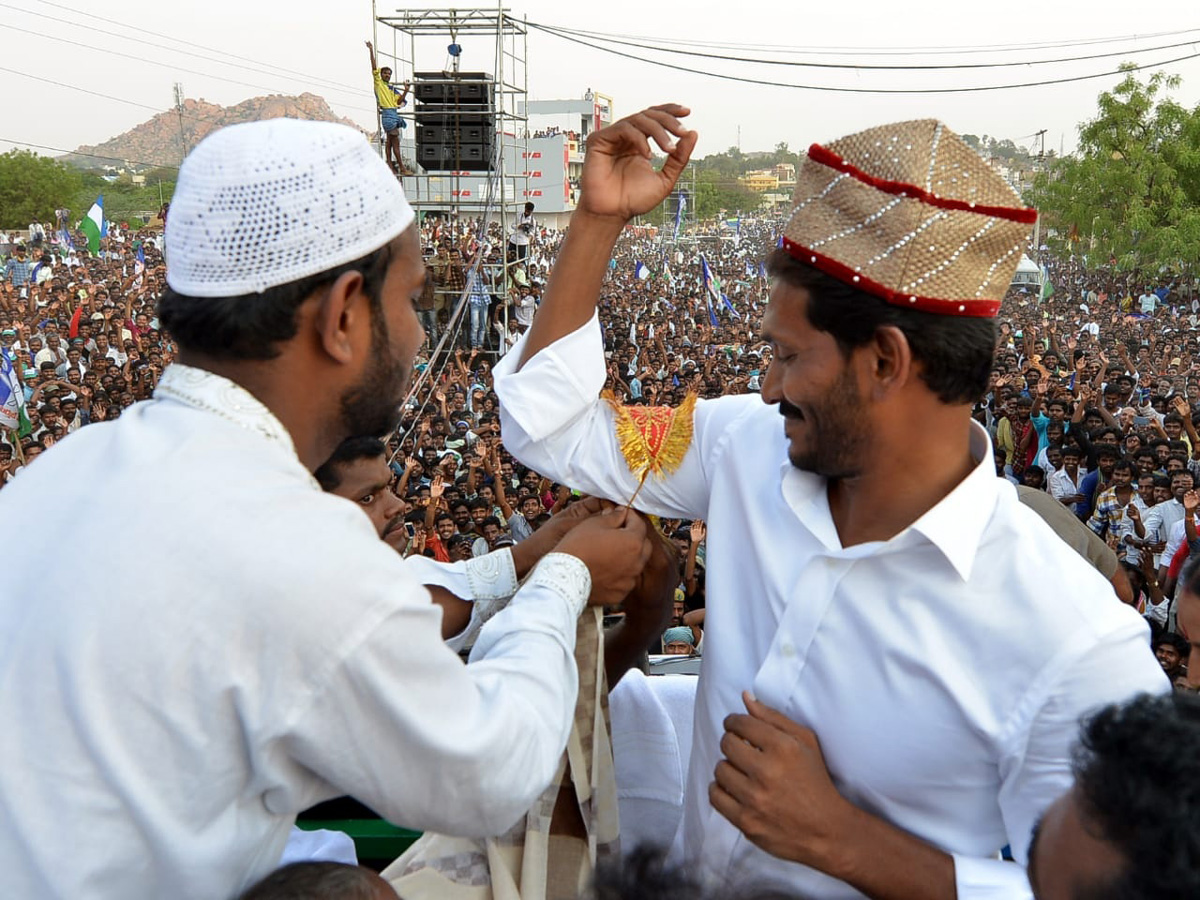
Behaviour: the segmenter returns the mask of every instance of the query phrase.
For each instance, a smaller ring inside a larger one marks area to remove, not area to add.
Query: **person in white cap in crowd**
[[[447,570],[446,582],[464,599],[517,594],[483,629],[468,667],[442,642],[440,609],[399,554],[383,543],[358,505],[323,492],[310,473],[349,435],[382,435],[394,427],[421,334],[411,302],[425,282],[413,213],[397,182],[359,133],[342,125],[278,119],[220,129],[196,147],[181,167],[166,238],[172,258],[159,314],[180,350],[149,401],[132,406],[117,421],[83,429],[4,489],[0,509],[27,533],[22,553],[7,566],[0,606],[0,757],[0,897],[222,898],[234,895],[276,866],[297,811],[347,793],[396,823],[458,835],[500,834],[521,816],[554,777],[571,725],[578,681],[573,656],[577,616],[586,603],[614,603],[632,588],[650,552],[644,525],[618,511],[584,520],[542,559],[519,591],[511,551]],[[45,503],[66,482],[88,484],[87,503]],[[52,564],[65,544],[73,547],[71,565]]]
[[[767,265],[773,281],[762,333],[774,354],[760,393],[697,402],[690,446],[677,471],[638,488],[614,432],[615,411],[598,397],[607,375],[596,305],[611,249],[627,222],[668,196],[697,139],[678,119],[689,110],[670,104],[641,112],[589,136],[580,198],[532,329],[495,370],[504,440],[516,458],[554,480],[622,502],[664,517],[708,522],[706,636],[679,850],[709,872],[741,885],[755,880],[807,898],[1028,898],[1024,861],[1033,825],[1047,804],[1071,783],[1070,751],[1081,713],[1168,685],[1149,648],[1146,624],[995,475],[989,436],[971,419],[972,404],[987,391],[996,339],[994,319],[1036,215],[955,133],[932,119],[878,127],[810,150],[799,172],[792,214]],[[650,165],[651,139],[669,154],[661,172]],[[1018,862],[998,858],[1007,844]]]

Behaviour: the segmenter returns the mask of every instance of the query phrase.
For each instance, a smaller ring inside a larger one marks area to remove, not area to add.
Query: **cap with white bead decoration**
[[[261,292],[354,262],[388,244],[412,224],[415,216],[396,178],[360,132],[341,124],[280,118],[228,126],[212,133],[193,149],[181,167],[166,229],[167,282],[178,294],[200,298],[232,297]]]
[[[1017,267],[1037,211],[1023,206],[1017,193],[962,139],[938,120],[917,120],[873,128],[825,145],[813,144],[799,170],[791,214],[783,232],[783,247],[794,257],[890,303],[933,313],[981,317],[995,317]]]

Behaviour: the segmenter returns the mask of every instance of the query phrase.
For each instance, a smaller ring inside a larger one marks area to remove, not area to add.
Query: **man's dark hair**
[[[336,862],[298,862],[276,869],[240,895],[238,900],[374,900],[378,882],[369,869]]]
[[[1173,632],[1168,632],[1164,630],[1154,637],[1151,642],[1151,648],[1156,651],[1159,646],[1166,644],[1172,646],[1185,662],[1190,654],[1190,644],[1188,640],[1181,635]]]
[[[349,437],[342,441],[331,456],[314,472],[314,476],[323,490],[327,492],[335,490],[341,483],[342,468],[348,464],[359,460],[379,457],[385,455],[385,448],[382,442],[376,438],[367,436]]]
[[[1200,896],[1200,761],[1194,750],[1200,743],[1200,697],[1178,692],[1163,696],[1142,695],[1125,704],[1106,707],[1086,721],[1073,763],[1077,790],[1086,819],[1126,861],[1118,878],[1088,894],[1090,900],[1161,900]]]
[[[995,321],[990,318],[950,316],[902,308],[844,283],[794,258],[782,248],[776,248],[767,259],[767,268],[771,276],[808,292],[807,319],[812,326],[833,336],[844,356],[871,341],[879,328],[890,326],[898,328],[905,336],[915,361],[921,364],[921,379],[945,404],[963,404],[975,402],[986,393],[992,367],[996,336]]]
[[[237,360],[265,360],[275,358],[279,352],[277,345],[295,337],[297,331],[296,312],[306,299],[347,272],[358,271],[363,275],[363,290],[370,300],[372,316],[382,314],[382,285],[392,256],[389,244],[360,259],[311,276],[257,293],[221,298],[195,298],[177,293],[168,286],[159,302],[158,311],[162,325],[183,349],[198,352],[216,359]]]
[[[740,881],[713,892],[706,889],[694,866],[667,864],[665,848],[644,844],[636,847],[627,855],[613,857],[598,866],[591,892],[584,895],[587,900],[735,900],[783,900],[786,895],[767,888],[759,889]]]

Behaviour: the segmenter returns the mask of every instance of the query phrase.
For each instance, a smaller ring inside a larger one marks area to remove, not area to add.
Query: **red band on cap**
[[[937,298],[898,292],[827,256],[798,244],[785,236],[783,242],[784,249],[798,261],[808,264],[842,282],[876,296],[893,305],[935,314],[966,317],[991,318],[997,315],[1001,305],[1001,301],[984,298],[956,299]]]
[[[835,153],[818,144],[812,144],[808,152],[808,159],[847,174],[856,180],[889,194],[911,197],[934,207],[969,212],[1031,225],[1037,221],[1037,210],[1032,208],[994,206],[978,204],[968,201],[940,197],[913,184],[881,179],[864,172]]]

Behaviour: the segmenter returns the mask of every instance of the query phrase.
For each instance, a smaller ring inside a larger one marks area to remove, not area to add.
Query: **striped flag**
[[[107,222],[104,217],[103,204],[103,196],[100,194],[82,221],[80,227],[86,236],[88,241],[89,252],[94,256],[98,255],[100,240],[108,235]]]
[[[31,425],[26,413],[24,388],[16,373],[13,359],[6,350],[0,348],[0,425],[16,431],[21,437],[31,432]]]
[[[635,277],[641,281],[647,280],[651,274],[649,269],[644,262],[638,261],[635,266]]]
[[[681,191],[678,200],[677,211],[674,226],[674,240],[678,240],[679,234],[686,205],[686,197]]]
[[[706,304],[710,322],[713,327],[719,325],[712,301],[720,298],[720,282],[718,277],[711,271],[705,258],[701,254],[702,279]]]

